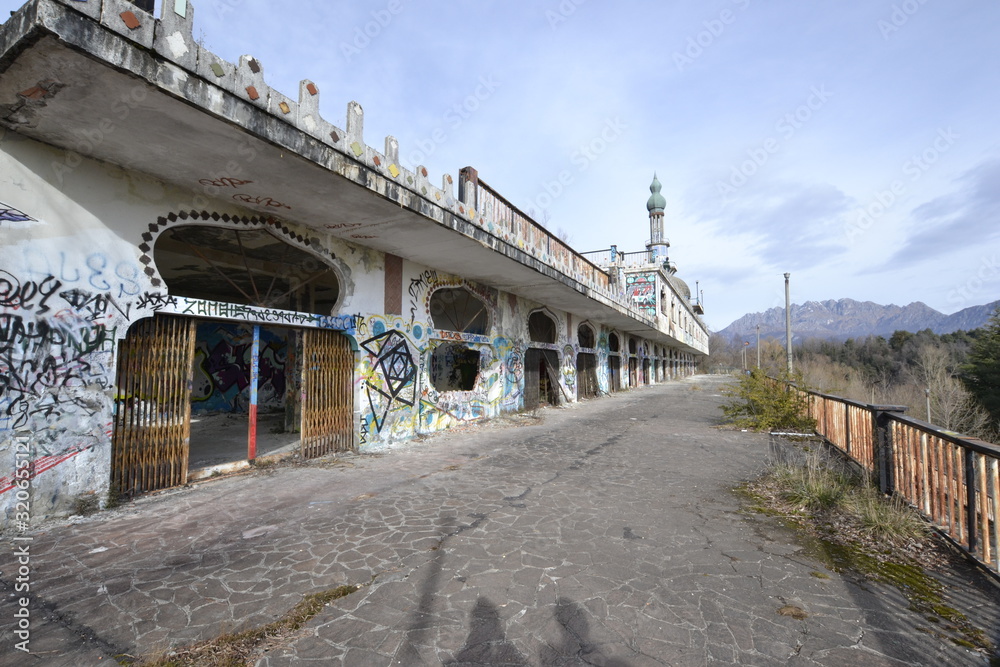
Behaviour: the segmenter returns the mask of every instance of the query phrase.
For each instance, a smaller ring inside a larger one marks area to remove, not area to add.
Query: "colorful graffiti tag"
[[[649,317],[656,317],[656,275],[651,273],[637,273],[626,276],[626,287],[629,299],[635,307]]]
[[[415,401],[415,381],[417,370],[405,336],[397,330],[391,330],[379,334],[359,344],[374,359],[373,368],[375,372],[366,382],[366,393],[371,411],[374,429],[377,433],[381,431],[394,404],[399,404],[412,408]]]
[[[199,325],[195,358],[194,381],[192,387],[193,410],[200,412],[247,412],[250,400],[250,374],[252,335],[248,328],[237,325],[212,323]],[[262,328],[259,358],[258,405],[262,411],[282,408],[286,385],[285,369],[287,342],[278,332]]]

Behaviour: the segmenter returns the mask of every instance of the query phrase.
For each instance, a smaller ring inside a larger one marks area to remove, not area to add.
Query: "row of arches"
[[[543,403],[557,404],[666,378],[667,348],[581,322],[570,336],[560,336],[561,318],[544,308],[533,309],[522,322],[520,333],[496,328],[488,301],[465,285],[435,288],[428,296],[429,326],[440,332],[425,349],[414,350],[400,332],[384,331],[363,342],[335,330],[237,320],[227,315],[188,317],[159,314],[150,321],[140,321],[120,347],[116,396],[113,477],[123,492],[142,492],[187,481],[188,468],[202,472],[216,465],[298,447],[304,457],[352,447],[356,441],[365,442],[366,428],[381,429],[392,406],[420,407],[413,383],[421,371],[437,392],[474,392],[484,364],[510,364],[488,380],[508,385],[514,377],[524,399],[517,404],[529,410]],[[331,317],[340,312],[353,287],[349,268],[321,248],[318,241],[303,238],[275,222],[199,214],[203,221],[192,220],[193,212],[182,221],[161,219],[141,247],[154,286],[165,286],[170,297]],[[367,352],[382,384],[368,382],[360,394],[354,390]],[[525,341],[501,360],[490,336],[505,336]],[[167,369],[177,381],[168,387],[157,380]],[[363,417],[368,406],[376,417],[367,427]],[[362,426],[357,425],[356,400],[361,402]],[[247,456],[247,439],[254,444]]]

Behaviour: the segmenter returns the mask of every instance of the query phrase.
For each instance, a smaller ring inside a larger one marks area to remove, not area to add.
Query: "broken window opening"
[[[154,256],[156,267],[172,295],[230,303],[330,315],[335,311],[340,295],[340,283],[333,268],[315,256],[280,239],[264,229],[234,229],[202,225],[176,226],[164,232],[156,241]]]
[[[594,330],[589,326],[585,324],[581,324],[578,329],[578,343],[581,348],[592,348],[596,347]]]
[[[557,342],[557,335],[556,322],[552,318],[542,311],[537,311],[530,314],[528,320],[529,339],[534,342],[553,344]]]
[[[616,353],[620,351],[620,341],[619,336],[615,333],[611,333],[609,337],[609,351]]]
[[[451,343],[438,346],[432,353],[430,368],[430,378],[432,386],[439,391],[472,391],[479,376],[481,353],[466,346]]]
[[[429,305],[432,323],[435,329],[446,330],[479,335],[487,335],[490,327],[489,316],[486,304],[464,287],[439,289],[432,294]]]

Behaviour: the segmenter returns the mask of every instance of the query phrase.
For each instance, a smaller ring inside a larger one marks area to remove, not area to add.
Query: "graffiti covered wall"
[[[629,299],[636,308],[651,318],[656,318],[657,282],[656,273],[631,273],[626,276],[626,287]]]
[[[251,352],[253,335],[251,326],[228,323],[209,322],[198,325],[192,387],[192,411],[202,413],[218,412],[247,413],[250,401]],[[262,412],[283,409],[286,386],[287,331],[261,327],[261,336],[258,373],[258,409]]]

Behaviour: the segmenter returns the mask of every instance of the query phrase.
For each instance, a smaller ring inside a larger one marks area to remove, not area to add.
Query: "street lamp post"
[[[790,299],[790,288],[789,283],[790,273],[784,273],[785,283],[785,309],[786,331],[786,367],[788,375],[791,376],[793,372],[792,339],[791,328]]]
[[[761,363],[760,340],[760,326],[758,323],[756,326],[756,340],[757,368],[760,369]]]

